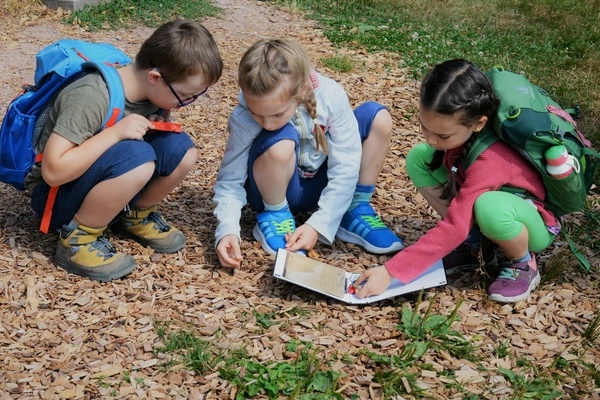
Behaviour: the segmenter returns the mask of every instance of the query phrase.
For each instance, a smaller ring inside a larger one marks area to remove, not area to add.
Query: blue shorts
[[[80,177],[59,187],[54,205],[49,231],[55,231],[71,221],[87,195],[98,183],[120,176],[148,162],[155,162],[155,171],[153,177],[170,175],[178,166],[189,149],[194,147],[194,143],[186,133],[157,132],[148,135],[142,140],[125,140],[114,145],[101,155],[91,167]],[[33,208],[38,218],[42,218],[50,187],[43,181],[35,188],[31,198]],[[141,191],[130,201],[130,205],[134,205],[141,194]]]
[[[256,159],[263,154],[272,146],[282,140],[293,140],[296,144],[296,153],[298,157],[299,145],[299,136],[293,125],[289,123],[277,131],[268,131],[263,129],[254,142],[250,150],[248,169],[248,179],[246,183],[248,202],[253,210],[260,212],[264,209],[262,197],[257,187],[253,174],[253,166]],[[301,178],[296,168],[287,188],[286,197],[292,213],[315,210],[322,191],[328,183],[327,168],[320,168],[314,177],[308,178]],[[372,101],[363,103],[353,111],[358,123],[362,142],[367,139],[370,133],[372,122],[379,111],[386,108],[384,105]]]

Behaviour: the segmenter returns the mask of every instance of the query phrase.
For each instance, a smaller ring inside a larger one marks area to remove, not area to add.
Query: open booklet
[[[447,283],[445,271],[441,260],[435,263],[416,279],[407,284],[402,283],[396,279],[393,280],[387,290],[379,295],[360,298],[354,295],[351,287],[360,274],[348,272],[341,268],[298,254],[279,249],[275,260],[274,277],[293,283],[350,304],[366,304],[408,293],[419,291],[423,289],[444,285]]]

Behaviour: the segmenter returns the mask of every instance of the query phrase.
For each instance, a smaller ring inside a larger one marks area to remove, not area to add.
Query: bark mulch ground
[[[273,260],[252,239],[253,212],[243,212],[244,266],[236,271],[220,268],[213,247],[212,189],[226,139],[226,120],[238,97],[235,79],[238,60],[249,45],[260,37],[294,37],[306,47],[317,68],[344,84],[353,105],[372,98],[389,106],[396,124],[391,148],[373,201],[387,223],[411,244],[438,219],[406,179],[404,161],[408,149],[420,139],[415,112],[417,105],[417,84],[398,64],[399,56],[335,49],[310,21],[259,2],[244,0],[221,0],[216,3],[225,9],[224,17],[203,21],[218,41],[225,63],[224,77],[193,105],[175,112],[174,116],[194,138],[199,151],[197,166],[161,206],[169,221],[187,235],[186,249],[174,255],[157,254],[129,240],[110,235],[110,240],[119,250],[133,254],[139,267],[124,280],[102,284],[65,273],[51,264],[57,238],[41,234],[25,194],[0,184],[0,397],[26,399],[158,398],[164,399],[230,398],[236,390],[215,372],[202,377],[182,367],[162,368],[167,356],[154,351],[162,346],[153,323],[172,321],[176,326],[193,327],[199,336],[222,347],[245,347],[250,355],[261,361],[289,359],[284,347],[292,339],[311,342],[324,360],[345,354],[353,360],[350,365],[336,361],[331,368],[341,370],[344,397],[382,398],[381,387],[372,381],[376,365],[358,351],[365,349],[384,355],[400,355],[407,340],[397,328],[402,306],[415,307],[414,298],[400,298],[365,306],[348,306],[272,278]],[[429,352],[423,359],[432,367],[419,373],[421,385],[429,388],[431,398],[462,398],[459,388],[449,389],[443,371],[453,371],[465,391],[487,398],[510,399],[510,384],[497,368],[502,366],[518,372],[523,370],[517,359],[524,359],[541,368],[551,366],[559,354],[569,359],[570,350],[582,348],[582,333],[597,314],[600,302],[598,272],[587,275],[574,268],[544,284],[527,300],[510,306],[490,302],[482,289],[482,275],[474,269],[451,274],[447,286],[430,291],[418,311],[423,313],[431,301],[433,314],[448,315],[460,301],[459,321],[451,327],[470,339],[485,357],[478,364],[440,352]],[[41,47],[65,36],[110,42],[132,55],[152,30],[141,26],[92,34],[60,22],[60,13],[35,9],[13,15],[4,12],[0,20],[0,105],[4,110],[23,82],[32,82],[35,54]],[[361,252],[359,248],[336,241],[333,246],[318,245],[311,255],[353,271],[384,262],[388,258]],[[351,73],[337,73],[322,66],[321,57],[347,54],[357,65]],[[274,324],[267,328],[259,326],[252,313],[275,313]],[[591,382],[565,378],[567,397]],[[586,361],[598,363],[600,351],[592,346],[583,357]],[[499,359],[493,349],[506,340],[510,355]],[[541,266],[561,248],[559,244],[539,257]],[[589,398],[598,398],[598,391],[588,387]],[[591,259],[597,272],[599,259]]]

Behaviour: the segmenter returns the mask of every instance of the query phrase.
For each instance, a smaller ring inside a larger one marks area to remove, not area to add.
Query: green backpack
[[[492,144],[499,140],[503,140],[515,148],[536,167],[542,177],[547,195],[545,201],[548,208],[559,217],[582,209],[586,203],[586,198],[593,183],[595,174],[600,165],[600,154],[591,148],[591,144],[579,130],[573,118],[577,110],[565,110],[549,97],[547,92],[533,84],[522,75],[507,71],[500,68],[495,68],[485,73],[493,86],[495,92],[501,102],[493,123],[493,129],[486,129],[480,133],[465,157],[463,165],[467,169],[480,154]],[[570,157],[576,160],[577,167],[567,177],[557,178],[548,173],[545,152],[554,146],[565,146]]]

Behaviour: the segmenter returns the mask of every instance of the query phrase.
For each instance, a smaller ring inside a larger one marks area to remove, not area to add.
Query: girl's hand
[[[138,114],[130,114],[119,121],[111,127],[106,129],[105,132],[111,131],[116,136],[118,141],[131,139],[136,140],[142,140],[148,130],[153,128],[152,122],[145,117]]]
[[[220,262],[223,267],[234,268],[239,268],[243,259],[241,252],[238,236],[234,235],[227,235],[222,238],[219,242],[216,248],[216,251]]]
[[[381,294],[388,288],[393,278],[393,277],[384,266],[379,266],[367,270],[357,278],[353,285],[357,288],[355,292],[356,296],[360,298]]]
[[[311,250],[315,245],[318,239],[319,233],[313,228],[309,224],[304,224],[299,227],[293,232],[286,234],[286,245],[285,249],[291,252],[295,252],[299,250]]]

